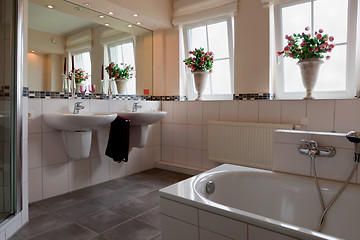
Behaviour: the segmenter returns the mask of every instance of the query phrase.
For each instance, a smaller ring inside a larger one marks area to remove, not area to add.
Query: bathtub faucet
[[[298,147],[298,149],[301,154],[304,154],[309,156],[313,158],[317,156],[322,157],[332,157],[335,155],[336,151],[334,147],[330,146],[318,146],[318,144],[316,141],[312,140],[301,140],[302,144]]]

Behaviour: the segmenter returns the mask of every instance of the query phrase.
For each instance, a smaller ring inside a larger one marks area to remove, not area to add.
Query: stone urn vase
[[[127,83],[129,79],[121,78],[119,79],[115,79],[115,82],[117,86],[118,94],[126,94],[127,87]]]
[[[210,73],[209,71],[203,70],[195,70],[192,72],[194,79],[195,88],[198,94],[198,97],[194,100],[197,101],[203,100],[203,99],[202,95],[208,81],[208,77]]]
[[[303,99],[314,99],[312,93],[312,91],[316,84],[319,72],[320,67],[324,62],[319,58],[305,58],[307,59],[300,60],[297,64],[300,68],[302,80],[304,86],[306,90],[306,95]]]

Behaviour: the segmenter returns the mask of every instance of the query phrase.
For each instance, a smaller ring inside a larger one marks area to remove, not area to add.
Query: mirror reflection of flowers
[[[134,67],[125,63],[120,63],[121,68],[119,65],[114,63],[115,62],[111,62],[105,69],[109,76],[109,78],[119,79],[123,78],[124,79],[129,79],[133,77],[133,75],[132,71],[134,71]]]
[[[80,69],[76,69],[74,70],[75,76],[75,83],[80,83],[84,81],[88,80],[88,73],[86,73],[83,69],[79,68]],[[69,72],[68,76],[68,80],[72,80],[73,74],[72,72]]]
[[[325,58],[324,54],[332,51],[335,46],[332,42],[334,41],[334,37],[330,36],[324,33],[323,29],[319,29],[318,33],[315,30],[315,36],[312,38],[310,33],[294,34],[290,36],[286,35],[285,38],[288,41],[286,46],[284,47],[283,51],[278,51],[277,54],[279,56],[289,57],[294,59],[298,59],[300,60],[310,58]],[[306,27],[304,31],[309,31],[311,27]],[[330,60],[330,56],[326,56],[326,60]]]
[[[212,71],[214,56],[213,52],[209,51],[210,52],[204,52],[204,48],[199,48],[198,50],[196,47],[194,51],[189,51],[189,54],[191,54],[194,56],[188,58],[183,61],[187,67],[191,69],[192,72],[196,70],[208,70],[209,72],[213,72]]]

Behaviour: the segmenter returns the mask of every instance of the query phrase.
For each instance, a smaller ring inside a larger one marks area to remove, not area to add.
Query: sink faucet
[[[133,105],[132,112],[137,112],[138,107],[139,108],[142,108],[142,104],[141,106],[139,102],[134,102]]]
[[[316,156],[323,157],[333,157],[336,153],[336,151],[334,147],[330,146],[318,146],[318,144],[316,141],[312,140],[301,140],[302,144],[298,147],[299,152],[302,154],[304,154],[310,156],[311,158],[315,158]]]
[[[78,114],[80,110],[85,108],[82,104],[81,106],[82,102],[75,102],[73,112],[73,114]]]

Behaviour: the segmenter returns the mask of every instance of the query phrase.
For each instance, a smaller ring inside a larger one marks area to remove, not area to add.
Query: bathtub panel
[[[178,203],[161,197],[160,200],[160,212],[167,215],[178,219],[192,224],[198,226],[198,209],[187,205]]]
[[[224,236],[217,234],[213,232],[208,231],[203,229],[200,229],[199,234],[200,232],[200,238],[198,239],[203,240],[231,240],[231,238],[228,238]]]
[[[297,239],[271,231],[261,228],[251,225],[249,225],[248,230],[249,237],[248,240],[268,240],[272,239],[281,240],[297,240]]]
[[[247,240],[247,226],[245,223],[215,214],[206,211],[200,210],[199,211],[199,224],[200,228],[203,228],[220,234],[235,240]]]
[[[162,233],[162,239],[165,240],[197,240],[199,239],[198,232],[198,227],[195,226],[190,224],[173,218],[165,215],[161,213]]]

